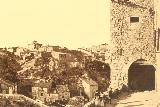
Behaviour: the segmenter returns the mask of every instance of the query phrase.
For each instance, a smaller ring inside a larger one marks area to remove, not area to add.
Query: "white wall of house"
[[[47,99],[47,101],[50,101],[55,102],[55,100],[58,100],[58,96],[60,96],[56,93],[52,94],[48,94]]]
[[[80,65],[79,62],[70,62],[70,67],[78,67]]]
[[[91,85],[93,86],[90,86],[90,97],[93,98],[95,97],[96,90],[98,90],[98,86],[94,85]]]
[[[98,91],[98,83],[97,85],[93,85],[88,83],[84,80],[82,78],[82,85],[84,89],[85,94],[89,97],[90,100],[95,97],[95,93],[97,89]]]
[[[60,52],[58,52],[52,51],[51,53],[52,57],[59,60],[59,56]]]
[[[47,93],[48,91],[48,89],[47,88],[43,88],[43,91]]]
[[[19,48],[16,49],[16,52],[14,52],[15,55],[20,56],[21,56],[22,53],[24,53],[24,49],[19,47]]]
[[[9,87],[9,94],[13,94],[13,87]]]
[[[13,48],[8,48],[7,51],[12,52],[14,51]]]
[[[86,95],[90,98],[90,85],[83,80],[82,81],[82,86],[84,87],[84,91]]]

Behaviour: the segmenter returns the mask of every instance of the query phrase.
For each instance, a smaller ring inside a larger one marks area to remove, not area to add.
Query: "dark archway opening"
[[[134,62],[130,67],[128,73],[128,85],[131,90],[138,91],[154,90],[155,88],[155,69],[153,65],[151,65],[144,63],[145,62],[141,60],[141,61]]]

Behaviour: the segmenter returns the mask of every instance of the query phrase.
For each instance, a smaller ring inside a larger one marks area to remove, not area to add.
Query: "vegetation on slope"
[[[16,82],[18,81],[17,77],[18,79],[17,70],[18,72],[21,68],[20,64],[17,62],[17,58],[12,54],[8,52],[4,51],[1,51],[0,54],[0,74],[1,78],[6,79],[4,80],[8,80],[15,83]]]

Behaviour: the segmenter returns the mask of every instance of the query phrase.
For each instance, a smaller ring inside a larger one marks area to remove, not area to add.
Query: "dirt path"
[[[140,92],[134,93],[129,96],[125,99],[121,100],[118,101],[116,106],[114,107],[160,107],[160,93],[158,93],[155,91],[146,91],[144,92]]]

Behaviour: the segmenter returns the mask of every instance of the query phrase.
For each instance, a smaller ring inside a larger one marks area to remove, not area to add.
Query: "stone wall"
[[[2,98],[6,98],[13,102],[14,101],[18,101],[22,102],[25,101],[27,103],[33,104],[34,106],[39,107],[49,107],[46,105],[41,103],[30,98],[23,95],[17,94],[0,94],[1,99]]]
[[[123,84],[127,85],[128,81],[128,70],[131,64],[135,61],[139,59],[143,59],[147,60],[147,62],[153,65],[155,65],[156,61],[155,59],[156,55],[155,56],[154,37],[154,17],[153,4],[153,0],[128,0],[130,1],[126,3],[124,2],[119,2],[115,0],[112,0],[111,3],[111,48],[110,54],[111,56],[110,60],[111,74],[111,87],[114,88],[121,88],[122,84]],[[130,22],[130,17],[139,17],[139,22]]]

